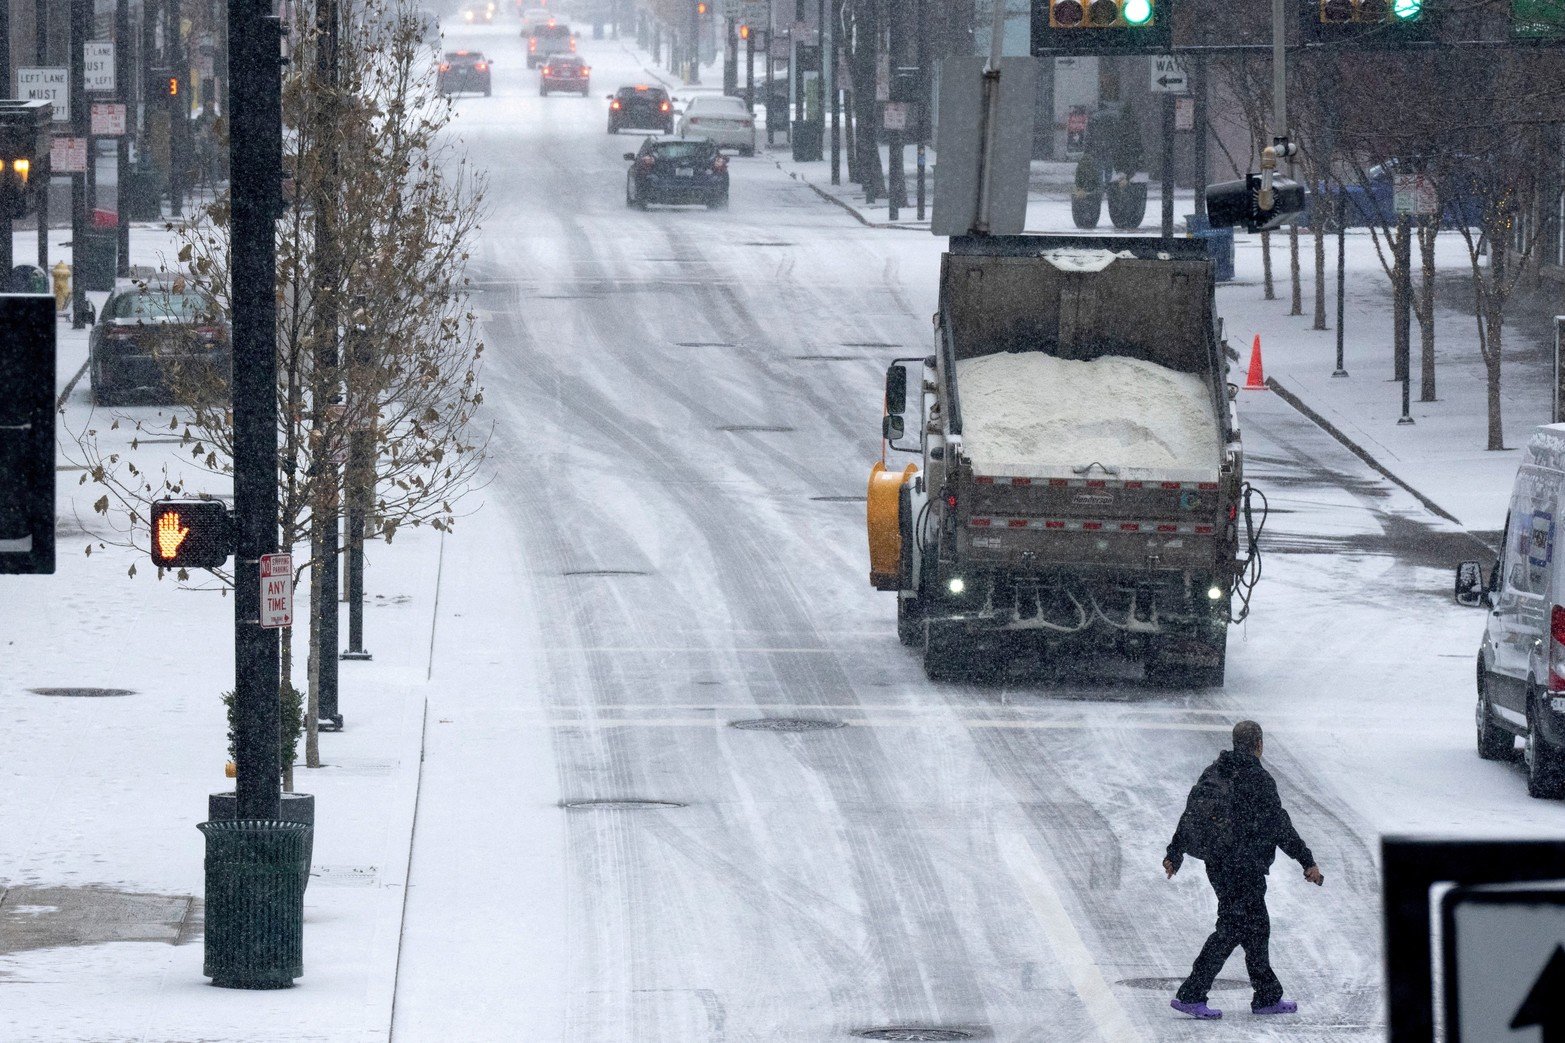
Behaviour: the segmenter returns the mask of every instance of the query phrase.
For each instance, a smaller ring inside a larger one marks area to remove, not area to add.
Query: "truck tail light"
[[[611,110],[618,110],[622,107],[620,102],[617,99],[612,101],[610,106]]]
[[[669,112],[671,108],[670,102],[665,101],[659,104],[659,112]]]

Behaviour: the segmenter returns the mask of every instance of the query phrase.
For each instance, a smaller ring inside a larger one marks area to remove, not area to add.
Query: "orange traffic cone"
[[[1260,335],[1257,333],[1254,337],[1246,382],[1244,386],[1246,390],[1266,390],[1267,386],[1263,372]]]

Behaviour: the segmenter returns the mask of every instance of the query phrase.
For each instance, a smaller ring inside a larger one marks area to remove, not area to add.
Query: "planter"
[[[1071,198],[1071,209],[1073,221],[1077,228],[1090,229],[1097,227],[1101,216],[1103,195],[1098,192],[1087,193],[1073,191]]]
[[[1109,218],[1115,228],[1126,230],[1139,228],[1145,216],[1148,198],[1148,184],[1144,182],[1124,181],[1115,180],[1109,184],[1107,193]]]

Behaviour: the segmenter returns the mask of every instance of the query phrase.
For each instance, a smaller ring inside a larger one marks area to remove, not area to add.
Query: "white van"
[[[1529,794],[1549,798],[1565,795],[1565,572],[1554,552],[1557,524],[1565,514],[1565,424],[1540,426],[1531,438],[1516,477],[1507,516],[1501,553],[1485,583],[1479,562],[1462,562],[1457,571],[1456,598],[1460,604],[1490,609],[1477,664],[1476,726],[1478,754],[1487,760],[1515,759],[1515,735],[1524,738]]]

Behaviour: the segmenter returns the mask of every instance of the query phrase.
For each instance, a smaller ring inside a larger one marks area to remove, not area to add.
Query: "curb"
[[[393,1033],[404,923],[422,777],[427,726],[427,694],[408,694],[403,709],[402,734],[398,749],[401,772],[387,804],[392,813],[388,815],[385,850],[390,857],[379,882],[382,889],[396,888],[399,892],[398,901],[386,903],[376,921],[370,959],[377,967],[370,975],[365,1001],[365,1039],[389,1040]],[[406,856],[398,860],[393,854],[401,854],[399,840],[405,838]]]

